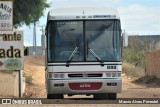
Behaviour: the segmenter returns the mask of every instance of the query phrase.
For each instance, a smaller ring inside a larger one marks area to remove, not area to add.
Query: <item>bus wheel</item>
[[[102,93],[104,94],[94,94],[94,99],[98,100],[107,99],[108,99],[108,94]]]
[[[117,93],[108,93],[108,98],[112,100],[115,100],[117,97]]]
[[[47,94],[47,99],[63,99],[65,97],[61,94]]]
[[[94,94],[93,97],[94,95],[94,99],[99,100],[97,99],[101,99],[101,94]]]

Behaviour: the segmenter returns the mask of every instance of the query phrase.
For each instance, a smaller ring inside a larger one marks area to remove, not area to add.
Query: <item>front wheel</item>
[[[115,100],[117,97],[117,93],[106,93],[100,94],[102,93],[98,94],[94,94],[94,99],[99,100]]]
[[[108,94],[94,94],[94,99],[99,100],[104,100],[108,99]]]
[[[115,100],[117,97],[117,93],[108,93],[108,98],[112,100]]]
[[[47,94],[47,99],[63,99],[65,97],[61,94]]]

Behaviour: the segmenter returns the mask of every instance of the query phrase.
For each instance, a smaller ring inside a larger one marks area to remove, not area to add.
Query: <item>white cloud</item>
[[[69,7],[77,7],[88,6],[92,7],[97,6],[104,7],[105,6],[110,7],[115,4],[119,3],[121,0],[47,0],[49,4],[50,2],[52,7],[52,8],[56,8]]]
[[[128,34],[160,34],[160,7],[148,7],[138,4],[131,4],[126,7],[120,7],[118,10],[121,18],[122,28],[123,29],[125,29]],[[80,7],[84,6],[95,7],[93,6],[99,7],[97,6],[104,7],[111,7],[116,8],[122,5],[124,1],[125,0],[47,0],[48,3],[52,3],[51,6],[51,8],[67,7]],[[24,45],[27,46],[32,46],[33,44],[33,25],[31,25],[30,28],[26,27],[21,28],[21,30],[24,30]],[[40,46],[41,44],[41,32],[39,29],[38,25],[43,26],[41,25],[45,25],[47,17],[47,14],[50,9],[50,8],[48,9],[46,9],[44,14],[45,16],[40,19],[39,23],[37,23],[37,45]]]
[[[126,7],[120,7],[118,10],[120,14],[122,26],[123,30],[124,29],[130,34],[160,34],[160,7],[148,7],[143,5],[137,4],[131,4]],[[125,1],[121,0],[48,0],[49,3],[52,3],[51,7],[53,8],[70,7],[78,7],[87,6],[92,7],[96,6],[97,7],[112,7],[114,8],[120,4],[121,4]]]
[[[160,34],[160,8],[153,8],[144,6],[137,4],[132,4],[134,5],[130,5],[127,7],[120,8],[118,9],[120,14],[122,25],[123,29],[124,29],[130,34]]]

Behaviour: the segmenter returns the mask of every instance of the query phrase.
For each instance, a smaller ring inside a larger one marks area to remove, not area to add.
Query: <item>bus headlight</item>
[[[111,73],[106,73],[106,77],[111,77]]]
[[[54,78],[64,78],[64,74],[60,74],[56,73],[58,74],[53,74],[54,76]]]
[[[65,78],[65,74],[57,73],[49,73],[48,76],[49,79],[54,79]]]
[[[106,75],[106,77],[121,77],[121,72],[107,72]]]
[[[118,73],[118,77],[121,77],[121,73]]]
[[[59,76],[60,78],[64,78],[64,74],[60,74]]]
[[[56,78],[59,78],[59,74],[53,74],[54,76],[52,77]]]
[[[117,77],[117,73],[112,73],[112,77]]]
[[[52,74],[48,74],[48,78],[51,79],[52,79]]]

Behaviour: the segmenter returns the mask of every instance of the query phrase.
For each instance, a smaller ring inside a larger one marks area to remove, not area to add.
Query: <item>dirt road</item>
[[[44,61],[44,57],[40,56],[38,57],[25,57],[24,72],[24,74],[28,76],[32,76],[32,82],[35,84],[31,85],[27,85],[26,90],[24,94],[24,98],[46,98],[45,81]],[[127,77],[127,76],[123,74],[123,86],[122,93],[118,94],[118,98],[160,98],[160,87],[158,86],[151,86],[149,87],[145,85],[147,84],[136,84],[132,82],[134,80],[130,77]],[[83,103],[92,104],[93,102],[99,104],[97,103],[104,104],[105,104],[106,101],[97,101],[97,102],[92,99],[93,97],[94,96],[85,97],[87,96],[82,96],[76,95],[78,96],[71,97],[65,96],[65,99],[61,101],[59,101],[57,102],[62,102],[66,101],[68,103],[72,103],[74,102],[75,104],[80,102]],[[82,98],[78,100],[74,98],[80,98],[78,97]],[[56,103],[57,100],[55,100]],[[96,106],[98,106],[97,104]]]

